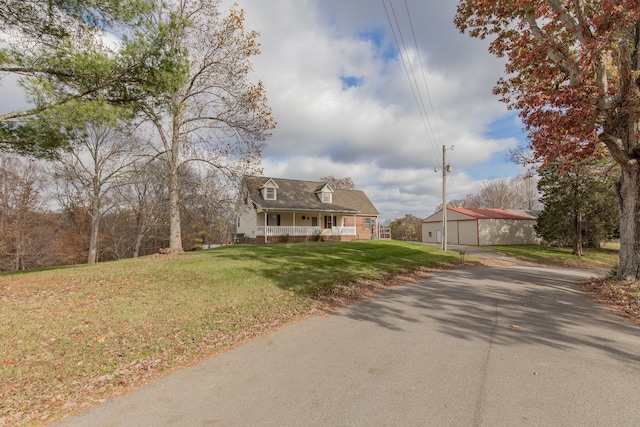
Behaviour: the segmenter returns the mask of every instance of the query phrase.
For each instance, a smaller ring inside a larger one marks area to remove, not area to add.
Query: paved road
[[[574,282],[593,273],[584,271],[527,267],[481,267],[442,272],[417,282],[395,287],[378,297],[327,315],[299,322],[205,362],[160,379],[149,386],[61,422],[57,426],[509,426],[640,426],[640,328],[607,312],[576,289]]]

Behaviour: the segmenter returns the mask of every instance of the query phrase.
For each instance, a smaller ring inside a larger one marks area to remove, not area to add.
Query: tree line
[[[12,271],[90,262],[107,261],[153,254],[168,246],[169,235],[168,194],[161,177],[165,174],[162,163],[143,164],[139,167],[132,165],[129,173],[100,194],[100,202],[96,203],[91,196],[91,187],[83,187],[80,180],[74,182],[64,175],[64,164],[56,162],[45,163],[9,154],[0,154],[0,271]],[[206,244],[228,243],[234,226],[233,215],[233,193],[220,185],[221,181],[214,176],[204,175],[196,170],[186,170],[181,175],[181,208],[182,243],[185,250],[199,249]],[[98,204],[100,212],[91,212]]]
[[[15,190],[3,192],[0,219],[2,269],[18,269],[80,261],[79,254],[89,263],[164,250],[169,254],[228,239],[234,187],[243,175],[259,172],[260,155],[275,124],[262,83],[250,80],[251,57],[260,53],[256,32],[244,28],[244,12],[233,6],[226,14],[220,13],[218,0],[136,1],[51,0],[45,8],[36,0],[9,0],[0,10],[0,22],[8,35],[0,46],[0,71],[18,77],[29,106],[0,115],[0,146],[3,168],[2,186]],[[56,238],[34,231],[49,221]],[[27,253],[31,251],[48,251],[52,261]],[[52,244],[67,235],[70,241],[65,244]]]

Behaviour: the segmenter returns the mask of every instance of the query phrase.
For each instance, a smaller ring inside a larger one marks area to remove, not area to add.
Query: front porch
[[[293,237],[300,236],[356,236],[356,227],[335,226],[330,228],[324,228],[317,226],[258,226],[257,229],[256,235],[265,237],[272,236],[289,236]]]
[[[261,241],[265,243],[315,241],[326,241],[355,240],[357,236],[357,230],[355,223],[346,225],[345,213],[337,212],[328,213],[316,212],[307,212],[262,211],[257,214],[257,224],[251,241],[257,243]]]

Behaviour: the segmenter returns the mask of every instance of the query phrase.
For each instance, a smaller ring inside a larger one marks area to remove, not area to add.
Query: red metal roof
[[[457,208],[449,207],[448,210],[456,212],[479,219],[525,219],[529,220],[534,219],[533,217],[525,214],[503,209],[474,208],[464,209],[466,208]]]
[[[485,208],[458,208],[448,207],[448,211],[455,212],[476,219],[502,219],[525,220],[535,220],[536,218],[535,213],[529,213],[529,211],[510,210]],[[422,222],[434,222],[431,218],[441,212],[439,211],[422,220]]]

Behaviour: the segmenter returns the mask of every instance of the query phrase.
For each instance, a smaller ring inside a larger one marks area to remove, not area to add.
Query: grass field
[[[459,263],[459,255],[420,245],[388,241],[363,241],[350,243],[319,243],[264,245],[237,245],[173,256],[159,255],[86,266],[67,267],[24,273],[0,274],[0,425],[18,425],[39,424],[127,391],[171,370],[182,367],[289,322],[326,309],[328,301],[348,301],[366,293],[368,285],[389,280],[395,275],[421,268],[438,268]]]
[[[187,366],[247,340],[264,334],[289,322],[313,315],[378,292],[399,276],[420,269],[439,268],[460,265],[460,254],[427,246],[393,241],[359,241],[351,243],[301,243],[269,245],[236,245],[172,256],[161,255],[97,264],[0,275],[0,426],[38,425],[135,388],[172,370]],[[570,250],[537,246],[504,246],[491,249],[540,264],[612,269],[617,261],[617,249],[586,250],[582,260],[572,256]],[[467,257],[466,265],[478,264],[474,257]]]
[[[619,248],[612,245],[597,249],[593,248],[585,248],[582,258],[572,255],[572,248],[562,248],[534,245],[514,245],[512,246],[492,246],[487,248],[527,261],[545,265],[559,266],[564,267],[612,269],[618,264]]]

